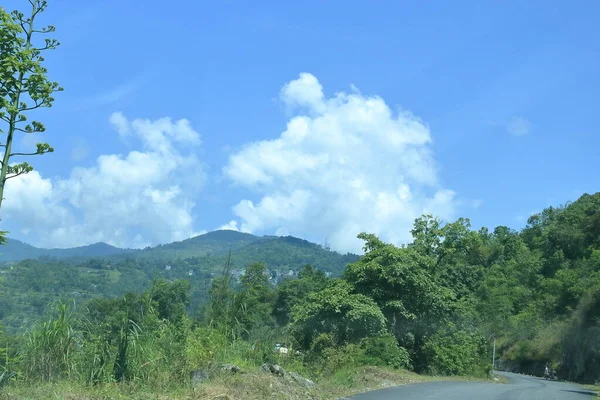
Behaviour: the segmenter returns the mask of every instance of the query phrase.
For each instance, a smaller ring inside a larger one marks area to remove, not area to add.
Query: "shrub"
[[[410,358],[407,350],[399,346],[395,337],[390,334],[366,338],[361,341],[360,346],[361,353],[357,360],[361,365],[386,366],[394,368],[406,368],[410,367]]]
[[[186,370],[191,371],[207,367],[214,363],[219,356],[218,351],[224,349],[229,345],[226,337],[215,329],[202,327],[204,328],[195,328],[186,339],[185,350]]]
[[[458,330],[451,324],[444,329],[439,331],[428,339],[425,344],[423,350],[423,357],[429,373],[438,375],[466,375],[470,374],[481,375],[485,373],[486,361],[486,343],[485,339],[476,333],[462,330]]]

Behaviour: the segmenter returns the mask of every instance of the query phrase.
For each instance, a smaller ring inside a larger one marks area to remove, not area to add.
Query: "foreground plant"
[[[44,125],[38,121],[27,122],[26,114],[39,108],[53,106],[53,93],[64,89],[56,82],[50,81],[47,77],[47,70],[43,65],[42,52],[55,49],[59,44],[55,39],[44,39],[44,45],[36,45],[33,40],[40,34],[44,35],[56,31],[53,26],[35,29],[36,17],[46,9],[48,3],[44,0],[29,0],[31,7],[31,13],[29,17],[18,11],[9,13],[0,7],[0,120],[7,124],[5,129],[0,128],[0,134],[7,134],[1,146],[4,150],[0,163],[0,206],[2,205],[5,187],[7,180],[32,171],[33,167],[26,162],[11,163],[13,157],[40,155],[55,151],[48,143],[37,143],[35,151],[21,152],[13,150],[16,132],[27,134],[40,133],[45,131]]]

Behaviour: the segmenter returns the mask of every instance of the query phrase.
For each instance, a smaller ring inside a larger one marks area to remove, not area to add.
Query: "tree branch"
[[[45,132],[42,130],[32,130],[28,131],[22,128],[16,127],[15,126],[14,130],[29,134],[32,133],[38,133]]]
[[[24,170],[20,172],[10,176],[7,176],[5,179],[5,181],[9,179],[14,178],[21,175],[28,173],[28,171]]]
[[[27,33],[28,31],[24,24],[24,21],[23,21],[18,25],[20,25],[24,33]]]
[[[8,156],[10,157],[15,156],[27,156],[40,155],[46,153],[44,152],[36,152],[34,153],[12,153]]]
[[[20,108],[18,113],[26,111],[30,111],[44,106],[44,102],[43,101],[40,103],[36,102],[34,106],[24,108]]]

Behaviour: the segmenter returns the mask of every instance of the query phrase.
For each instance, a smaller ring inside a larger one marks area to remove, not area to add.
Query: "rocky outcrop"
[[[212,378],[221,371],[221,372],[235,374],[242,373],[241,368],[234,364],[224,364],[220,366],[220,370],[215,368],[192,371],[190,375],[192,386],[197,386]]]
[[[276,364],[275,364],[266,363],[261,365],[261,370],[265,372],[268,372],[272,374],[277,376],[282,377],[285,375],[285,370],[280,366]]]
[[[295,372],[289,372],[288,375],[290,378],[296,382],[301,384],[308,388],[312,388],[316,387],[316,384],[312,381],[306,378]]]
[[[241,370],[237,365],[231,364],[225,364],[220,368],[224,371],[230,372],[233,373],[240,373],[241,371]]]

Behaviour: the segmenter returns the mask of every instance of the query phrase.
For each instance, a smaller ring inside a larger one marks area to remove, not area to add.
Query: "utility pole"
[[[493,346],[493,352],[492,369],[492,374],[494,373],[495,369],[495,359],[496,343],[496,339],[494,335]]]

